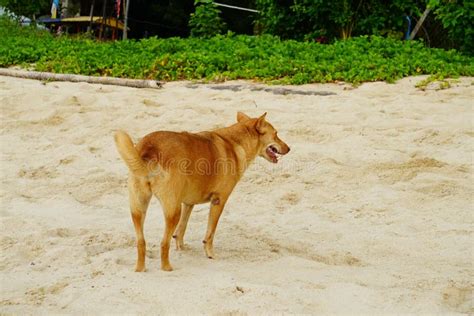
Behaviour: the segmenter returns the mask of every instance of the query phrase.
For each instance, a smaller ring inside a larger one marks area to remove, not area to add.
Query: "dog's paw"
[[[181,241],[180,239],[176,239],[175,241],[176,245],[176,250],[185,250],[186,248],[184,244],[184,242],[181,238]]]
[[[215,255],[214,256],[214,251],[212,246],[206,243],[204,243],[204,248],[206,255],[209,259],[214,259]]]
[[[173,269],[171,265],[169,264],[165,264],[161,266],[161,270],[169,272],[174,270]]]
[[[135,272],[145,272],[145,270],[146,270],[144,265],[140,265],[140,266],[137,265],[135,269]]]

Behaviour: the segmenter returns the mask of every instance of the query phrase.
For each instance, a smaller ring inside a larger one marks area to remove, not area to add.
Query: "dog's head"
[[[258,144],[258,155],[273,163],[277,163],[280,156],[287,154],[290,150],[289,146],[278,137],[276,129],[268,122],[265,120],[266,112],[261,116],[257,118],[252,118],[241,112],[237,112],[237,122],[245,124],[255,131],[259,141]]]

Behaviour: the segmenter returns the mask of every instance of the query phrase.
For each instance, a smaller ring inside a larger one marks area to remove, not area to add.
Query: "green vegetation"
[[[35,1],[27,0],[0,0],[0,6],[15,14],[19,17],[20,16],[25,16],[31,18],[33,18],[35,14],[40,14],[40,12],[47,12],[47,10],[51,8],[51,0],[33,0]]]
[[[401,39],[406,28],[405,15],[419,16],[426,5],[426,0],[397,0],[391,1],[369,0],[335,0],[331,1],[297,0],[287,2],[268,0],[256,0],[256,7],[261,11],[259,21],[265,33],[279,35],[283,37],[302,40],[324,36],[330,39],[337,38],[345,38],[362,35],[379,35],[391,33]]]
[[[427,18],[431,21],[431,27],[425,24],[431,37],[436,36],[445,40],[436,43],[442,47],[455,47],[472,54],[474,50],[474,1],[470,0],[395,0],[391,1],[369,0],[335,0],[331,1],[309,0],[276,1],[271,0],[255,0],[256,7],[261,11],[257,21],[260,32],[277,35],[287,39],[312,40],[322,36],[330,40],[337,38],[345,39],[352,36],[369,35],[382,35],[402,39],[407,27],[406,16],[411,16],[413,20],[412,28],[427,6],[433,9]],[[435,22],[440,21],[443,29],[440,33]],[[420,30],[418,36],[422,35]]]
[[[136,41],[123,41],[99,43],[86,38],[54,37],[48,33],[30,28],[21,28],[4,19],[0,19],[0,68],[15,65],[28,66],[40,71],[135,78],[145,78],[170,81],[183,79],[220,81],[230,79],[249,79],[276,83],[303,84],[305,83],[343,81],[354,83],[383,80],[390,82],[409,75],[428,74],[440,76],[444,78],[462,75],[474,76],[474,58],[460,54],[454,50],[449,51],[426,48],[421,42],[413,41],[408,42],[374,36],[353,38],[328,45],[311,42],[284,41],[269,35],[262,36],[222,35],[207,39],[189,38],[185,39],[177,38],[161,39],[153,38]]]
[[[408,28],[408,16],[411,20],[412,29],[427,7],[431,9],[422,27],[417,34],[417,38],[423,38],[429,47],[455,48],[472,55],[474,51],[474,0],[325,0],[225,0],[225,4],[260,10],[258,14],[233,9],[216,7],[213,0],[179,0],[169,1],[141,0],[130,2],[129,25],[131,29],[129,34],[133,39],[155,35],[162,37],[178,36],[183,37],[211,37],[229,30],[238,34],[269,34],[285,39],[331,42],[337,39],[343,39],[365,35],[373,35],[402,39]],[[19,16],[26,16],[32,19],[50,14],[51,0],[0,0],[0,6]],[[68,4],[67,11],[70,16],[80,12],[89,12],[90,1],[76,0],[60,1],[60,5]],[[105,1],[107,16],[114,12],[114,1],[94,0],[94,15],[102,16],[103,5]],[[123,20],[123,8],[119,19]]]
[[[190,15],[189,25],[191,29],[191,36],[198,37],[212,37],[221,34],[225,31],[227,27],[220,16],[220,11],[217,7],[212,0],[196,0],[195,2],[196,8],[195,12]]]
[[[470,0],[458,0],[454,1],[440,0],[429,0],[429,5],[434,9],[437,19],[440,20],[444,27],[448,32],[450,39],[462,50],[466,52],[474,53],[474,1]]]
[[[427,89],[428,87],[429,86],[435,83],[437,84],[437,88],[434,89],[439,90],[447,89],[451,87],[451,83],[456,83],[460,81],[457,79],[451,79],[445,78],[441,75],[439,74],[435,74],[437,75],[432,75],[423,80],[419,81],[416,85],[416,87],[423,91]]]

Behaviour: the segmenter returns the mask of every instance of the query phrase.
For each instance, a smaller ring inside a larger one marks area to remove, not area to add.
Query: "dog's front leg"
[[[205,254],[206,252],[207,257],[211,259],[214,258],[213,241],[217,225],[225,204],[227,197],[223,198],[217,196],[212,198],[207,230],[204,240],[203,239]]]

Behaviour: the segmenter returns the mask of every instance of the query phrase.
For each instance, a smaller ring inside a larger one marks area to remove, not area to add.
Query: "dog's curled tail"
[[[148,171],[146,165],[139,155],[135,147],[131,138],[125,131],[120,130],[115,133],[114,137],[116,146],[119,153],[122,158],[133,175],[144,177],[148,176]]]

